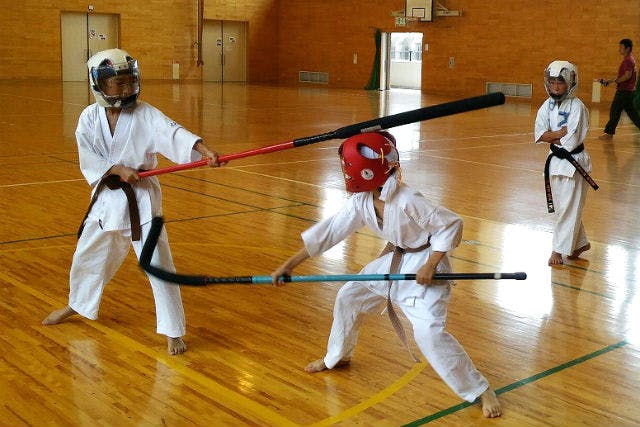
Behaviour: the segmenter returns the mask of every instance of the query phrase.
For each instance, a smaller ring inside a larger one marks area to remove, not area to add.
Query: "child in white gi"
[[[556,221],[553,235],[552,252],[548,262],[550,266],[563,264],[563,255],[570,259],[575,259],[590,248],[582,221],[582,214],[586,198],[588,181],[597,188],[587,173],[591,171],[591,162],[590,157],[583,143],[589,127],[589,117],[587,108],[575,94],[578,83],[578,74],[575,65],[567,61],[553,61],[545,70],[544,82],[549,98],[539,108],[535,122],[534,141],[538,143],[548,143],[551,150],[545,166],[545,178],[548,209],[550,213],[556,211]],[[581,175],[579,168],[587,175]]]
[[[334,306],[333,321],[325,357],[312,362],[304,369],[311,373],[329,369],[349,363],[355,348],[359,327],[364,314],[379,312],[385,304],[393,313],[392,302],[399,306],[413,326],[414,339],[421,351],[434,369],[457,395],[468,401],[481,400],[484,416],[495,417],[502,415],[500,403],[485,377],[478,371],[458,341],[445,330],[445,324],[451,284],[446,281],[432,281],[435,273],[451,272],[451,267],[446,253],[454,249],[461,242],[462,220],[456,214],[425,199],[421,194],[400,182],[398,155],[393,137],[385,132],[359,134],[344,141],[339,150],[347,189],[352,195],[342,209],[335,215],[318,223],[302,233],[303,247],[272,273],[274,285],[283,285],[282,275],[291,275],[293,269],[309,257],[321,254],[365,225],[379,236],[390,242],[381,256],[368,264],[361,270],[361,274],[416,273],[416,281],[357,281],[347,282],[338,292]],[[404,332],[395,331],[404,339]]]
[[[138,170],[157,168],[156,152],[177,163],[188,163],[207,156],[210,166],[218,166],[217,154],[204,144],[201,139],[174,122],[153,106],[137,100],[140,87],[137,61],[124,50],[111,49],[94,54],[88,61],[91,89],[97,102],[85,108],[79,119],[76,134],[81,172],[93,189],[90,207],[78,233],[79,237],[70,272],[70,289],[68,306],[54,311],[42,322],[46,325],[56,324],[75,314],[96,320],[104,286],[118,271],[132,244],[138,258],[153,217],[162,215],[161,189],[156,176],[139,179]],[[185,318],[179,287],[149,276],[155,301],[157,324],[157,333],[167,336],[168,353],[174,355],[187,351],[183,340],[186,330]],[[151,262],[163,268],[175,271],[166,235],[163,230]]]

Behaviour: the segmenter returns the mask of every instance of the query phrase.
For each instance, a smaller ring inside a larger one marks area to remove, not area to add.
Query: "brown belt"
[[[98,196],[105,186],[111,190],[122,189],[126,196],[128,203],[132,237],[132,241],[139,241],[141,238],[141,229],[139,211],[134,191],[132,187],[129,183],[121,181],[119,176],[115,175],[108,175],[99,182],[90,202],[89,206],[77,233],[78,238],[80,238],[84,228],[86,220],[93,206],[97,200]]]
[[[420,252],[430,247],[430,243],[428,242],[418,248],[401,248],[392,244],[389,241],[381,253],[380,256],[393,252],[389,274],[397,274],[404,253],[413,253]],[[420,360],[411,350],[408,343],[406,335],[399,318],[392,305],[390,297],[392,281],[389,281],[387,300],[387,313],[396,333],[415,362],[420,362]]]

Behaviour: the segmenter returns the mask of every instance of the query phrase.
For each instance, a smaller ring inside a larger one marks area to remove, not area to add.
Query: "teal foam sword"
[[[173,273],[151,265],[151,259],[163,226],[163,218],[154,216],[151,227],[140,256],[139,264],[146,272],[167,282],[191,286],[204,286],[214,284],[272,284],[272,276],[238,276],[220,277],[200,275],[188,275]],[[282,282],[309,282],[382,281],[415,280],[417,274],[340,274],[333,275],[282,276]],[[528,277],[523,271],[513,273],[439,273],[434,275],[433,280],[496,280],[505,279],[524,280]]]

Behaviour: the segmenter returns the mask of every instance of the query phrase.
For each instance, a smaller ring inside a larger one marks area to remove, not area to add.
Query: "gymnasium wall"
[[[435,17],[433,22],[411,23],[397,28],[392,12],[404,9],[404,0],[375,0],[361,1],[327,0],[320,2],[313,0],[279,0],[280,31],[279,40],[279,80],[283,83],[298,82],[298,70],[329,72],[329,86],[364,88],[369,80],[375,53],[374,34],[376,29],[387,32],[423,32],[423,43],[429,43],[429,52],[423,52],[422,88],[424,92],[460,96],[485,93],[485,82],[524,83],[533,85],[533,99],[540,102],[546,95],[541,81],[544,68],[554,59],[570,60],[579,66],[580,83],[578,95],[585,101],[591,101],[592,80],[601,76],[614,77],[621,59],[617,49],[620,38],[631,38],[634,43],[634,55],[640,63],[640,0],[564,0],[552,1],[498,0],[487,1],[469,0],[439,0],[447,9],[462,11],[461,17]],[[602,101],[611,100],[614,91],[609,88],[601,91]],[[455,57],[455,67],[449,68],[449,57]],[[354,52],[358,54],[358,64],[353,63]]]
[[[298,71],[316,71],[329,73],[328,87],[364,88],[371,75],[375,51],[374,34],[376,29],[388,32],[423,32],[423,42],[429,44],[429,52],[423,52],[422,88],[425,92],[460,97],[484,92],[486,81],[533,84],[533,97],[536,102],[545,96],[541,81],[543,68],[553,59],[573,60],[580,68],[580,85],[578,96],[590,102],[592,78],[614,76],[621,58],[617,51],[620,38],[629,37],[635,42],[635,56],[640,59],[640,0],[565,0],[539,2],[519,0],[440,0],[448,9],[462,11],[462,17],[435,17],[431,23],[409,23],[405,26],[396,26],[392,13],[404,9],[404,0],[251,0],[245,1],[205,0],[205,19],[248,21],[247,79],[251,83],[265,82],[298,85]],[[60,11],[86,12],[91,3],[95,13],[120,14],[120,44],[140,59],[146,79],[172,79],[172,62],[180,63],[180,79],[201,79],[201,68],[197,67],[197,0],[162,0],[140,1],[118,0],[60,0],[56,1],[28,0],[14,1],[2,0],[3,12],[0,17],[0,79],[61,79]],[[611,101],[613,89],[602,89],[602,102]],[[455,67],[449,68],[449,57],[455,57]]]
[[[197,0],[161,0],[141,1],[119,0],[60,0],[56,1],[26,0],[14,1],[2,0],[3,7],[0,17],[0,79],[47,79],[60,80],[62,75],[60,21],[61,12],[87,12],[89,4],[94,6],[94,13],[120,14],[120,46],[127,50],[139,60],[145,79],[171,79],[173,74],[173,62],[180,63],[180,79],[201,79],[201,68],[197,66]],[[277,81],[277,46],[278,20],[276,0],[251,0],[247,1],[205,0],[204,19],[248,21],[247,50],[248,57],[247,74],[250,81]]]

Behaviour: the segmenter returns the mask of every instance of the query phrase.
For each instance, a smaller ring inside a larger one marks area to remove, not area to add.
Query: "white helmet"
[[[546,91],[548,95],[557,101],[561,101],[565,99],[574,97],[578,84],[578,71],[576,66],[570,62],[557,60],[550,63],[545,70],[544,75],[544,82]],[[559,96],[551,93],[550,88],[550,78],[562,77],[568,85],[568,90],[564,94]]]
[[[140,91],[140,77],[137,61],[125,51],[120,49],[110,49],[96,53],[86,62],[89,70],[89,80],[90,87],[96,100],[99,105],[106,107],[127,108],[135,104]],[[103,80],[110,77],[125,74],[131,74],[134,78],[134,83],[133,93],[125,96],[118,95],[110,96],[104,93]]]

